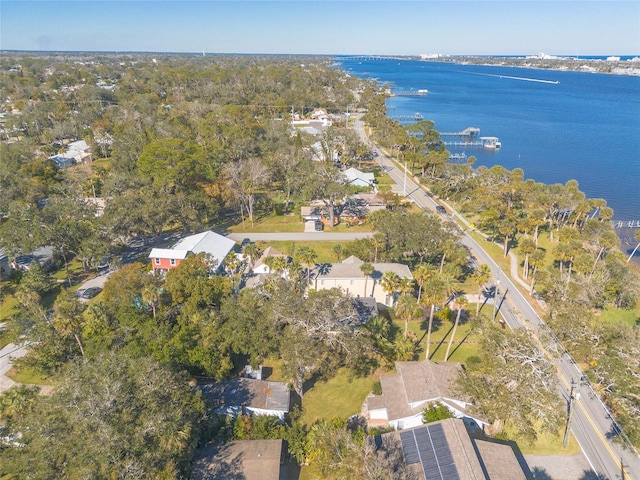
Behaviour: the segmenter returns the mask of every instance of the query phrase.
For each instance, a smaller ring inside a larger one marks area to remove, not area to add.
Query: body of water
[[[503,147],[494,151],[476,147],[447,147],[452,152],[476,156],[476,165],[501,165],[508,169],[523,168],[526,177],[549,184],[577,180],[582,191],[590,198],[604,198],[614,211],[614,220],[640,221],[640,77],[493,66],[462,65],[426,61],[368,60],[342,61],[337,58],[341,68],[351,75],[393,84],[392,90],[428,90],[428,94],[420,96],[398,96],[388,99],[387,106],[389,116],[412,116],[418,112],[424,119],[434,121],[436,130],[443,132],[461,131],[468,127],[480,127],[480,136],[498,136]]]

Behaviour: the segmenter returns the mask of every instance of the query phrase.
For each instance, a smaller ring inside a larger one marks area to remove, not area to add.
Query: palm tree
[[[526,280],[528,278],[529,266],[529,256],[532,252],[536,250],[537,246],[534,240],[528,238],[524,238],[520,243],[519,248],[521,252],[525,255],[523,266],[523,276]]]
[[[533,271],[531,277],[531,281],[530,294],[533,294],[534,290],[535,283],[535,279],[538,267],[542,265],[544,260],[545,255],[545,251],[539,248],[532,252],[530,256],[530,263],[533,267]]]
[[[633,257],[640,246],[640,229],[636,229],[634,235],[634,239],[639,242],[637,244],[630,255],[627,260],[627,263],[629,263]]]
[[[156,285],[150,284],[143,290],[142,295],[142,301],[150,306],[152,310],[153,318],[156,318],[156,311],[157,307],[160,297],[160,289]]]
[[[432,329],[434,312],[436,303],[441,299],[445,291],[445,287],[442,281],[438,278],[432,276],[425,284],[425,297],[431,306],[428,327],[427,338],[426,355],[425,357],[428,361],[430,350],[430,341]]]
[[[365,262],[360,265],[360,269],[363,274],[365,277],[364,293],[363,296],[366,297],[367,295],[367,285],[369,276],[372,275],[375,270],[374,266],[370,263],[369,262]]]
[[[298,259],[299,257],[301,263],[307,266],[307,283],[310,283],[310,279],[311,269],[316,263],[317,255],[314,250],[307,246],[303,246],[298,249],[297,253]]]
[[[415,287],[414,284],[414,280],[411,278],[401,278],[398,284],[398,289],[401,293],[404,297],[405,296],[414,291]]]
[[[479,289],[478,294],[478,298],[476,312],[476,317],[479,313],[479,311],[481,300],[481,296],[483,289],[484,285],[488,282],[491,277],[491,270],[489,266],[485,264],[481,264],[475,272],[473,276],[474,282],[478,285]]]
[[[246,257],[251,268],[253,268],[253,265],[258,258],[259,258],[261,254],[261,250],[256,243],[246,243],[242,248],[242,254]]]
[[[391,297],[392,301],[392,307],[394,303],[393,295],[396,291],[398,287],[400,280],[399,276],[393,271],[388,271],[383,274],[381,282],[382,287],[386,294]]]
[[[455,321],[453,329],[448,345],[445,355],[444,361],[446,362],[449,358],[449,354],[456,332],[463,307],[467,304],[467,300],[464,296],[460,296],[457,301],[457,312]]]
[[[335,244],[333,247],[333,251],[336,255],[338,264],[341,261],[342,247],[340,244]]]
[[[419,265],[413,273],[413,276],[419,288],[418,293],[418,303],[420,303],[421,299],[422,292],[425,282],[431,277],[433,273],[430,267],[426,265]]]
[[[405,328],[404,333],[405,339],[408,335],[408,325],[409,321],[420,319],[422,315],[422,311],[417,302],[416,298],[411,295],[402,295],[397,302],[394,311],[397,318],[405,321]]]

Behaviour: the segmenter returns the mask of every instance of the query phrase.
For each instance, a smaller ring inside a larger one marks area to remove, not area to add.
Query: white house
[[[367,420],[371,426],[389,425],[395,429],[400,429],[414,427],[422,424],[422,411],[432,403],[440,403],[449,409],[456,418],[468,418],[474,420],[478,426],[486,425],[486,423],[466,415],[466,408],[469,404],[456,398],[452,393],[453,384],[461,368],[460,364],[452,362],[440,363],[427,360],[418,362],[411,361],[395,362],[396,374],[382,376],[380,380],[382,391],[381,395],[369,395],[365,401],[363,408]]]
[[[71,165],[82,163],[91,160],[90,146],[83,140],[79,140],[68,144],[66,152],[49,157],[48,159],[56,164],[57,168],[65,168]]]
[[[321,264],[316,266],[313,273],[314,281],[313,285],[316,290],[340,288],[348,295],[366,297],[373,297],[379,303],[387,305],[391,303],[392,297],[383,290],[381,283],[384,273],[391,271],[397,274],[400,279],[413,278],[408,266],[396,263],[373,263],[374,270],[371,275],[365,276],[360,268],[364,262],[355,256],[351,256],[339,263],[331,264]]]
[[[368,187],[375,188],[375,178],[374,173],[368,172],[362,172],[355,168],[351,167],[343,172],[346,177],[349,184],[360,187]]]

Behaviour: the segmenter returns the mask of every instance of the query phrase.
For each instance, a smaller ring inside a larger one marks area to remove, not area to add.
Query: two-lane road
[[[602,479],[640,480],[640,456],[634,451],[625,449],[621,446],[618,426],[612,418],[608,410],[589,385],[585,385],[575,388],[580,394],[575,403],[572,421],[572,431],[594,472]],[[553,359],[556,366],[562,396],[568,401],[571,381],[579,382],[582,373],[559,342],[550,332],[528,300],[476,240],[464,231],[462,242],[479,262],[488,265],[497,284],[501,295],[507,295],[500,311],[510,328],[527,328],[537,337],[541,344]],[[365,132],[363,123],[358,115],[355,128],[360,137],[370,148],[378,153],[377,161],[398,185],[402,185],[408,195],[419,207],[435,210],[436,203],[402,168],[393,163],[373,144],[369,140]]]

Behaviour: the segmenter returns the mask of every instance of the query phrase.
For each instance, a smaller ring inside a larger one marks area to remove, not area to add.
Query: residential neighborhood
[[[388,86],[349,74],[325,57],[153,54],[149,53],[43,54],[13,52],[0,60],[1,163],[0,219],[0,478],[36,478],[351,479],[586,479],[604,468],[622,470],[636,458],[624,456],[639,442],[636,398],[638,358],[638,274],[622,257],[605,200],[587,198],[574,182],[552,185],[526,180],[521,170],[449,162],[447,143],[431,122],[414,116],[411,126],[394,120],[387,113]],[[593,467],[593,452],[617,452],[624,451]]]

